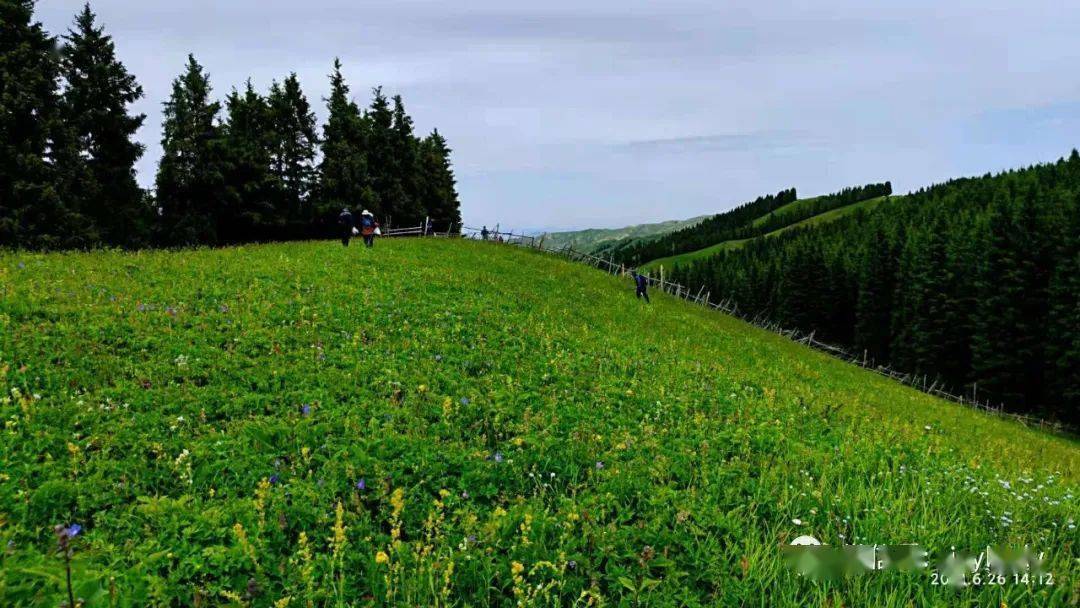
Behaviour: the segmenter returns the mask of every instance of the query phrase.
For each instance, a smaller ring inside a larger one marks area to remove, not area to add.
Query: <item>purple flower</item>
[[[500,452],[495,452],[493,456],[493,460],[497,463],[500,463],[504,461],[504,457],[502,453]]]
[[[362,491],[366,490],[366,482],[364,478],[361,478],[360,480],[356,482],[355,486],[358,491]]]
[[[476,543],[477,541],[477,537],[475,534],[471,534],[467,536],[467,542],[472,543]]]
[[[144,312],[146,309],[146,305],[142,303],[139,303],[136,308],[138,312]]]
[[[470,404],[470,400],[466,397],[462,397],[460,401],[461,404],[464,405],[468,405]]]
[[[468,499],[469,497],[469,495],[467,491],[462,491],[460,496],[461,496],[462,499]]]
[[[277,484],[279,480],[279,475],[275,474],[273,474],[269,479],[269,483],[272,484]]]
[[[72,538],[78,535],[82,531],[82,527],[79,523],[74,523],[65,528],[65,533],[68,538]]]
[[[570,560],[567,564],[567,565],[571,570],[575,570],[577,566],[577,564],[575,560]]]
[[[25,267],[25,263],[21,262],[18,263],[18,268],[20,269],[24,269]]]
[[[308,404],[303,404],[301,408],[301,412],[304,417],[309,416],[311,412],[311,406]]]
[[[596,470],[600,470],[604,468],[604,463],[601,461],[597,461],[595,465]]]

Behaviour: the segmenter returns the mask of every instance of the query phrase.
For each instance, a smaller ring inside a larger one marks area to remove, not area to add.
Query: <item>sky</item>
[[[613,227],[721,212],[764,194],[795,186],[802,197],[823,194],[851,185],[890,180],[899,193],[948,179],[1055,160],[1080,144],[1080,3],[1038,0],[892,0],[736,0],[699,2],[618,0],[519,2],[484,0],[458,2],[295,0],[93,0],[90,4],[147,94],[133,109],[148,116],[138,136],[148,149],[138,167],[140,183],[151,186],[160,152],[161,106],[190,52],[206,67],[219,98],[249,78],[261,89],[295,71],[322,121],[333,58],[340,57],[355,98],[365,106],[375,85],[401,95],[421,134],[437,127],[451,144],[465,224],[529,230]],[[83,0],[39,0],[36,16],[52,34],[65,33]]]

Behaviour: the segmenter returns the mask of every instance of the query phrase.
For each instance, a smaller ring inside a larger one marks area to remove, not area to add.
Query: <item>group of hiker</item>
[[[367,210],[362,211],[360,221],[358,226],[353,215],[348,208],[343,208],[339,216],[339,224],[341,228],[341,238],[343,246],[348,247],[351,238],[358,235],[362,236],[366,247],[373,247],[375,236],[381,234],[380,227],[373,214]]]

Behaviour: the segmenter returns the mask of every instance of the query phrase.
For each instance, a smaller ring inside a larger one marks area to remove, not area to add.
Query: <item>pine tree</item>
[[[291,73],[281,85],[276,82],[272,85],[268,100],[272,130],[276,138],[271,155],[271,167],[280,187],[279,196],[276,202],[278,218],[286,223],[309,223],[313,218],[309,197],[313,185],[315,152],[318,141],[316,130],[316,118],[301,88],[296,73]]]
[[[876,360],[886,362],[889,358],[890,330],[894,305],[893,296],[896,290],[897,257],[895,247],[891,245],[890,239],[882,227],[878,226],[871,234],[870,239],[864,246],[863,259],[860,276],[855,331],[855,344],[858,349],[865,351]]]
[[[34,2],[30,0],[0,0],[0,245],[36,248],[70,247],[88,245],[92,241],[87,236],[88,223],[81,216],[71,194],[78,181],[81,164],[73,146],[73,139],[61,120],[58,83],[59,73],[55,40],[46,34],[40,23],[33,21]]]
[[[62,117],[75,138],[79,156],[85,159],[89,176],[81,190],[81,211],[96,228],[102,242],[113,245],[136,246],[148,244],[152,216],[144,201],[144,196],[135,179],[135,164],[144,152],[143,145],[131,140],[144,121],[145,115],[129,115],[128,106],[142,97],[142,89],[116,56],[112,38],[95,24],[95,16],[87,3],[76,19],[75,28],[69,31],[62,53],[62,68],[66,86],[62,102]]]
[[[1038,239],[1034,201],[1038,194],[1028,185],[1027,191],[1018,194],[1020,200],[1014,203],[1001,194],[992,209],[985,261],[979,273],[979,304],[976,314],[973,353],[974,378],[981,387],[1006,403],[1024,406],[1038,403],[1041,398],[1044,353],[1043,330],[1046,314],[1046,290],[1048,281],[1041,261],[1042,239]]]
[[[331,96],[325,100],[329,111],[329,117],[323,128],[323,136],[321,144],[322,159],[319,168],[319,184],[318,189],[319,207],[315,213],[327,226],[334,221],[339,210],[343,208],[367,208],[373,206],[374,193],[370,187],[367,172],[367,122],[356,103],[349,98],[349,88],[342,74],[340,60],[335,60],[334,71],[331,75]]]
[[[436,230],[450,230],[452,226],[460,229],[461,224],[460,205],[456,188],[456,183],[450,160],[450,150],[446,141],[438,131],[434,130],[420,145],[420,174],[418,178],[421,185],[421,201]]]
[[[420,201],[420,187],[419,174],[420,170],[418,149],[419,143],[414,134],[412,118],[405,111],[403,99],[400,95],[393,96],[392,142],[396,173],[390,195],[396,206],[394,214],[397,222],[402,225],[417,226],[425,219],[426,211]]]
[[[381,87],[376,87],[373,91],[373,98],[366,114],[368,130],[367,167],[372,195],[371,203],[368,208],[386,225],[393,221],[396,209],[394,194],[398,187],[396,183],[397,167],[394,151],[393,116],[388,99],[382,92]]]
[[[224,136],[228,162],[226,181],[229,197],[227,210],[222,221],[221,240],[228,242],[239,242],[270,237],[268,228],[274,221],[274,182],[270,174],[271,148],[274,139],[270,123],[269,107],[266,99],[257,92],[249,79],[242,94],[234,89],[226,101],[227,120],[224,126]]]
[[[221,104],[211,100],[209,78],[193,56],[189,55],[185,72],[174,81],[171,97],[165,104],[162,142],[163,154],[157,174],[156,195],[162,226],[162,242],[169,244],[189,245],[198,244],[215,244],[219,241],[218,224],[228,204],[225,177],[226,172],[225,149],[217,119]]]

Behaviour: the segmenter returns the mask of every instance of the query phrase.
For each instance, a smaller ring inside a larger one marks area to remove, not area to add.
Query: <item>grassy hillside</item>
[[[651,238],[696,225],[708,216],[700,216],[684,220],[673,220],[657,223],[641,224],[612,229],[589,229],[574,231],[544,233],[545,247],[560,248],[568,245],[582,251],[592,251],[604,244],[625,239],[644,239]]]
[[[73,559],[74,590],[92,606],[203,605],[260,606],[489,605],[1054,606],[1076,601],[1079,445],[940,401],[732,319],[658,295],[651,306],[635,301],[628,281],[544,254],[487,243],[441,240],[383,240],[372,250],[323,242],[174,252],[0,255],[0,415],[4,421],[0,464],[0,606],[58,606],[64,566],[55,551],[54,524],[81,524]],[[827,585],[800,578],[782,566],[778,546],[806,533],[829,543],[919,543],[935,554],[993,544],[1030,545],[1046,553],[1057,584],[967,587],[932,586],[929,573],[884,572]]]
[[[877,197],[828,211],[778,229],[756,238],[763,238],[772,237],[794,229],[823,224],[860,211],[869,211],[886,201],[896,202],[904,198],[901,196]],[[640,267],[646,271],[658,270],[662,265],[667,269],[672,269],[675,265],[682,264],[709,257],[721,251],[737,249],[753,239],[739,239],[724,242],[705,248],[691,252],[654,260]],[[795,212],[791,207],[805,201],[811,201],[815,199],[801,199],[782,208],[775,213]],[[761,225],[770,218],[771,214],[755,220],[754,225]]]

